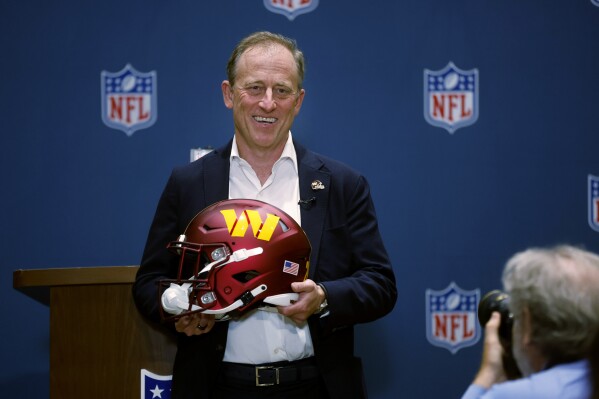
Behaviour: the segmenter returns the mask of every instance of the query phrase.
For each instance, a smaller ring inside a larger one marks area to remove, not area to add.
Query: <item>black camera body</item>
[[[512,339],[513,315],[509,308],[509,296],[505,293],[499,290],[493,290],[484,295],[479,304],[478,311],[478,317],[480,325],[484,328],[489,319],[491,318],[492,312],[496,311],[500,313],[501,317],[501,321],[498,333],[500,338],[507,344],[510,344]]]
[[[523,377],[513,356],[512,347],[513,314],[509,308],[509,295],[499,290],[493,290],[484,295],[479,304],[478,311],[478,317],[480,325],[484,328],[491,317],[492,312],[496,311],[500,313],[501,317],[501,321],[498,333],[500,342],[504,350],[502,358],[503,368],[509,381]]]

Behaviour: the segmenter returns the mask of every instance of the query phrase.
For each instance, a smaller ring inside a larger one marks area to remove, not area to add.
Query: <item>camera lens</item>
[[[497,290],[493,290],[484,295],[479,304],[478,311],[478,317],[480,325],[484,328],[489,319],[491,318],[492,312],[496,311],[500,313],[501,317],[501,322],[498,333],[500,337],[507,342],[511,342],[511,335],[513,320],[513,316],[509,308],[509,296],[504,292]]]

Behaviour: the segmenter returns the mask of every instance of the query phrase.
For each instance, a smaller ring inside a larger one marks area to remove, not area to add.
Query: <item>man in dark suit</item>
[[[160,199],[148,237],[141,264],[133,289],[134,298],[141,313],[155,320],[160,320],[157,281],[175,278],[179,259],[166,249],[167,244],[184,232],[189,221],[204,208],[220,200],[239,198],[257,199],[279,207],[301,224],[312,245],[309,274],[305,282],[293,283],[292,289],[300,295],[296,302],[277,311],[257,308],[238,320],[216,321],[213,315],[198,313],[180,318],[173,326],[178,333],[178,349],[174,365],[172,398],[366,398],[366,391],[360,359],[354,356],[354,325],[375,320],[389,313],[395,305],[397,294],[394,273],[380,234],[368,184],[365,178],[344,164],[305,149],[291,135],[290,128],[301,107],[305,93],[302,85],[304,74],[304,57],[293,40],[267,32],[258,32],[243,39],[233,51],[227,67],[228,79],[221,84],[225,105],[233,111],[235,134],[229,143],[188,165],[174,169]]]

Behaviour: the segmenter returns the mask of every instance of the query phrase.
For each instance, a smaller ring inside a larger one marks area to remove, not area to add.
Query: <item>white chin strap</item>
[[[190,309],[189,301],[189,297],[192,287],[192,283],[185,283],[180,285],[172,283],[163,293],[161,299],[161,303],[164,310],[170,314],[177,315],[187,311],[195,311],[202,310],[201,306],[192,305]],[[216,264],[220,267],[230,263],[242,261],[250,257],[263,253],[263,247],[257,247],[252,249],[241,249],[232,253],[227,261],[219,264],[220,261],[213,262],[205,266],[198,274],[208,273]],[[205,314],[223,315],[244,305],[243,300],[239,299],[225,308],[217,310],[212,310],[206,309],[201,312]],[[253,289],[250,293],[253,297],[267,290],[267,286],[263,284]],[[195,280],[197,276],[192,276],[189,280]]]
[[[269,296],[263,299],[263,302],[271,305],[280,306],[288,306],[292,304],[297,301],[299,297],[299,293],[285,293]]]

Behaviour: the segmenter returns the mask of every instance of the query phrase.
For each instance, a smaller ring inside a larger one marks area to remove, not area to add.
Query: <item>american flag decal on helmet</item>
[[[299,264],[291,261],[285,260],[283,268],[283,272],[297,276],[299,271]]]

